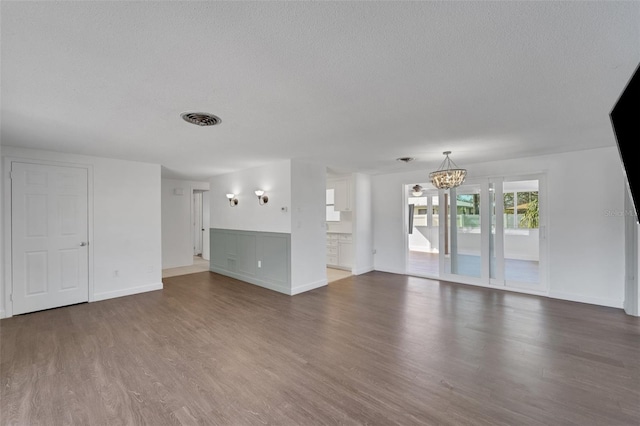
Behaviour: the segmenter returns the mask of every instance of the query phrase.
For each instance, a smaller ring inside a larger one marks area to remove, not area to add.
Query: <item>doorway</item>
[[[351,177],[340,176],[327,179],[325,195],[326,213],[325,219],[326,235],[326,274],[328,283],[339,281],[352,275],[352,270],[354,263],[353,227],[352,186]]]
[[[425,190],[426,184],[412,187],[409,194],[408,224],[408,255],[407,270],[409,274],[435,278],[439,277],[439,251],[440,246],[439,237],[439,195],[437,189]]]
[[[542,206],[544,205],[542,187],[544,181],[542,176],[525,176],[491,180],[489,189],[491,225],[490,238],[490,278],[493,285],[540,291],[546,290],[546,262],[544,262],[546,250],[545,224]]]
[[[407,274],[491,287],[500,287],[533,292],[543,292],[547,290],[546,271],[546,241],[544,215],[544,175],[528,175],[513,177],[503,177],[471,181],[450,190],[427,190],[416,196],[410,184],[405,187],[406,192],[408,232],[407,241],[406,270]]]
[[[209,255],[210,202],[209,190],[193,190],[192,192],[192,223],[193,245],[193,256],[209,261]]]
[[[203,191],[194,190],[192,196],[192,210],[193,248],[193,256],[201,256],[203,249],[203,236],[204,232],[203,223]]]

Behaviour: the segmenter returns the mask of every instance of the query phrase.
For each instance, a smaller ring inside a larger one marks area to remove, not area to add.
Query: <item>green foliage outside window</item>
[[[535,229],[539,227],[539,216],[538,191],[529,191],[527,192],[516,192],[504,193],[504,209],[506,217],[506,227],[511,228],[516,228]],[[514,226],[514,219],[517,215],[517,226]]]
[[[536,197],[529,202],[526,210],[520,219],[520,223],[521,227],[529,228],[533,229],[539,227],[539,207],[537,194],[536,192]]]

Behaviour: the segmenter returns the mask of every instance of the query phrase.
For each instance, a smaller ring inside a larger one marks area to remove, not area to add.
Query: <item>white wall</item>
[[[162,229],[162,268],[164,269],[188,265],[192,265],[193,259],[192,239],[191,234],[192,230],[190,217],[191,213],[191,187],[187,181],[178,180],[162,179],[161,187],[162,195],[161,205]]]
[[[371,176],[360,173],[354,173],[353,179],[354,221],[353,231],[354,251],[354,265],[351,272],[356,275],[362,274],[373,270],[374,261],[373,254],[373,215],[372,192],[372,183]]]
[[[615,148],[606,148],[488,163],[459,165],[468,169],[468,178],[496,176],[513,176],[543,172],[547,175],[547,211],[549,279],[551,297],[617,307],[622,307],[624,295],[624,218],[607,215],[607,211],[624,209],[623,193],[614,189],[623,187],[623,177],[619,157]],[[405,248],[403,206],[403,185],[423,181],[425,176],[430,170],[373,176],[374,236],[376,270],[400,273],[405,273]]]
[[[640,227],[638,223],[638,219],[633,202],[631,200],[628,184],[624,192],[625,208],[623,213],[625,220],[625,290],[624,309],[627,314],[635,316],[640,316],[640,293],[639,284],[640,268],[638,260],[638,247],[640,247]]]
[[[260,167],[222,175],[214,176],[210,181],[210,226],[214,228],[269,232],[291,233],[291,160],[284,160]],[[255,193],[255,189],[262,189],[269,198],[268,203],[263,206],[259,205]],[[226,193],[235,193],[239,203],[236,207],[231,207],[226,197]],[[287,211],[282,211],[281,207],[285,207]]]
[[[89,185],[93,190],[92,213],[90,234],[90,300],[100,300],[148,291],[162,289],[161,274],[161,188],[160,165],[111,159],[8,147],[2,149],[2,156],[35,161],[82,164],[91,167],[93,178]],[[3,192],[7,185],[8,171],[4,169],[3,180]],[[5,283],[10,283],[10,276],[5,272]],[[5,205],[5,213],[10,212],[11,206]],[[3,234],[6,240],[8,230],[4,229]]]
[[[193,225],[192,221],[193,215],[193,190],[209,190],[209,182],[203,182],[168,179],[162,179],[162,269],[193,265]]]
[[[291,197],[292,201],[291,214],[292,227],[291,238],[291,277],[292,283],[291,294],[295,294],[322,286],[327,284],[326,265],[326,229],[325,225],[326,213],[325,208],[326,168],[320,165],[292,160],[291,165]]]
[[[439,236],[437,227],[418,226],[414,226],[412,233],[408,235],[408,240],[410,251],[431,252],[438,249],[439,242],[438,240]]]
[[[2,227],[4,214],[3,209],[3,198],[4,197],[0,196],[0,241],[3,243],[0,243],[0,318],[5,318],[4,292],[4,262],[2,261],[4,252],[3,225]],[[3,161],[0,161],[0,177],[4,176],[2,172],[3,168]],[[0,186],[0,188],[4,187],[4,181]],[[1,151],[0,153],[0,159],[1,157]]]

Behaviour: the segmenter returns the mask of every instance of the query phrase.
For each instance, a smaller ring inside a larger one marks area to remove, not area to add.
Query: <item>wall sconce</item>
[[[229,200],[231,208],[237,205],[238,205],[238,200],[239,199],[235,198],[235,194],[231,193],[226,194],[226,196]]]
[[[255,193],[258,198],[259,204],[262,205],[268,203],[268,196],[264,195],[264,193],[265,191],[258,189],[259,190],[255,190]]]

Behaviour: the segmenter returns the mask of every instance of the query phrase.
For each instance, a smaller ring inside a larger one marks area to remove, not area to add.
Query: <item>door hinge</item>
[[[9,296],[10,301],[13,302],[13,298],[11,293]]]
[[[14,173],[12,170],[9,174],[10,179],[12,180],[14,177]]]

